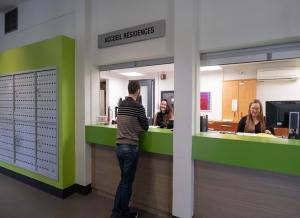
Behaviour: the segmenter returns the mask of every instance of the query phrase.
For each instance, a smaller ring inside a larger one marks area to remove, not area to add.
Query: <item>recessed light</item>
[[[120,74],[125,76],[132,77],[140,76],[144,75],[144,74],[136,72],[122,72],[124,73],[120,73]]]
[[[214,66],[208,66],[200,67],[200,71],[206,71],[221,70],[222,68],[222,67],[218,65]]]

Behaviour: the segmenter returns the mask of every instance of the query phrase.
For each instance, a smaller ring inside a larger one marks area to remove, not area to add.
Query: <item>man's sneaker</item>
[[[137,218],[138,217],[138,213],[136,212],[130,212],[129,217],[130,218]]]

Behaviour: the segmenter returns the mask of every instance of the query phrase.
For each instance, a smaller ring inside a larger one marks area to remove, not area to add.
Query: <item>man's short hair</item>
[[[134,80],[133,80],[129,82],[128,86],[128,90],[129,94],[134,94],[138,92],[139,89],[140,91],[140,85],[138,81]]]

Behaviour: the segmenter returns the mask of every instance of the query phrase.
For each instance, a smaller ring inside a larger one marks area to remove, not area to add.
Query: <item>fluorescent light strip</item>
[[[136,72],[125,72],[123,73],[119,73],[122,75],[130,77],[143,76],[144,74]]]
[[[217,65],[215,66],[208,66],[200,67],[200,71],[209,71],[220,70],[223,68],[221,66]]]

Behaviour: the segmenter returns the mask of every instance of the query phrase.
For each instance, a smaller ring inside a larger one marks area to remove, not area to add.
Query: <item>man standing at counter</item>
[[[140,85],[138,81],[130,81],[128,85],[128,90],[129,96],[125,98],[125,100],[121,102],[118,110],[117,127],[117,145],[116,152],[121,172],[121,179],[117,189],[114,202],[114,206],[111,217],[120,217],[133,218],[137,217],[137,212],[130,212],[129,205],[130,200],[132,192],[132,186],[135,176],[138,161],[139,153],[138,144],[139,146],[139,133],[144,130],[148,130],[149,126],[144,107],[140,103],[136,101],[140,93]]]

